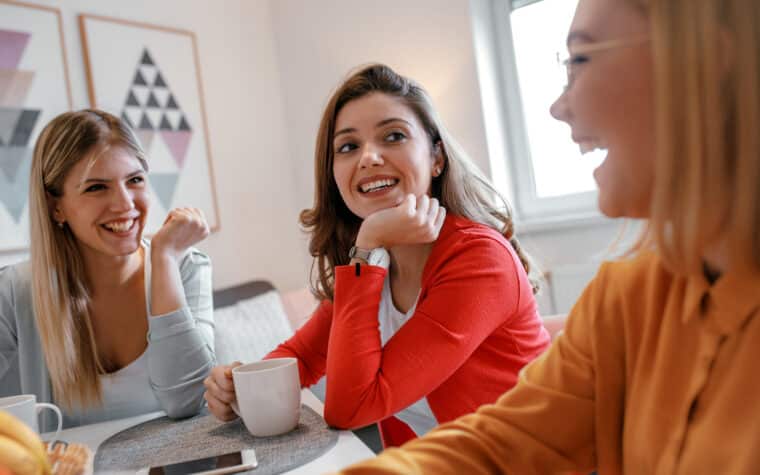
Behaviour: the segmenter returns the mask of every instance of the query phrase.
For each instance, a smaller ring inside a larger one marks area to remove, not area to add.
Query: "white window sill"
[[[518,236],[529,234],[538,234],[578,228],[583,228],[609,226],[617,226],[621,224],[621,220],[608,218],[597,211],[591,211],[582,213],[566,214],[540,217],[521,219],[516,217],[515,224],[516,233]]]

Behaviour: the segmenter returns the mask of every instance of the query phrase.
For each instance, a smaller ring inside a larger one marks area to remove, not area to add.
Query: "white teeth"
[[[118,233],[125,232],[131,228],[134,222],[134,219],[128,219],[130,220],[114,222],[104,224],[103,226],[112,231]]]
[[[382,179],[366,183],[361,186],[361,191],[365,193],[379,189],[392,186],[396,184],[399,181],[395,179]]]
[[[606,144],[598,140],[585,140],[578,143],[581,154],[585,154],[593,151],[598,149],[601,150],[606,150],[607,148]]]

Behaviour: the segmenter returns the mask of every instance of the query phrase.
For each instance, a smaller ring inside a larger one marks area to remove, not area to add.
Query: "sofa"
[[[295,329],[307,319],[315,307],[317,302],[306,290],[286,293],[279,293],[269,281],[255,280],[214,292],[215,343],[217,355],[217,361],[221,364],[228,364],[234,361],[250,362],[259,360],[277,345],[292,335]]]

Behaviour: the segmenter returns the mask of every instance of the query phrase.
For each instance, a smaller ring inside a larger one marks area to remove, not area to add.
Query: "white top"
[[[112,373],[99,376],[102,390],[102,404],[101,408],[90,407],[84,410],[75,409],[70,411],[70,420],[75,421],[77,425],[86,425],[116,419],[126,418],[162,410],[160,404],[153,391],[146,390],[150,385],[147,357],[147,350],[128,365]]]
[[[188,305],[166,315],[153,315],[150,308],[151,292],[151,273],[150,246],[146,240],[142,244],[145,254],[144,268],[146,307],[149,328],[147,348],[136,359],[117,371],[99,376],[102,394],[102,404],[98,406],[68,408],[64,413],[64,427],[92,424],[115,419],[121,419],[158,411],[166,411],[172,418],[197,414],[203,402],[203,380],[214,364],[213,347],[214,329],[211,311],[211,278],[208,258],[192,249],[183,259],[180,266],[183,288]],[[172,406],[180,400],[180,394],[187,399],[188,408],[178,411]],[[165,392],[171,395],[162,401],[158,400]]]
[[[396,308],[393,302],[390,286],[390,274],[388,273],[384,281],[378,315],[381,337],[381,343],[384,347],[386,343],[403,325],[414,313],[417,304],[417,300],[407,312],[403,313]],[[429,406],[426,397],[422,397],[421,399],[394,415],[406,424],[420,437],[439,424]]]
[[[78,420],[77,425],[87,425],[114,419],[121,419],[162,410],[158,400],[152,392],[144,389],[151,387],[147,359],[147,348],[141,355],[126,366],[112,373],[99,376],[102,393],[102,404],[100,408],[90,407],[83,410],[79,408],[74,408],[70,412],[70,420]],[[146,313],[150,316],[151,265],[149,248],[143,244],[145,252],[144,259],[144,280],[146,300]]]

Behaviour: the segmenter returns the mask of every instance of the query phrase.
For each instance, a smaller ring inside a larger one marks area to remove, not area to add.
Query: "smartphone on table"
[[[240,451],[234,452],[221,455],[160,466],[156,466],[139,470],[137,475],[186,475],[190,474],[201,475],[221,475],[230,474],[247,471],[256,468],[258,464],[254,449],[248,449]]]

